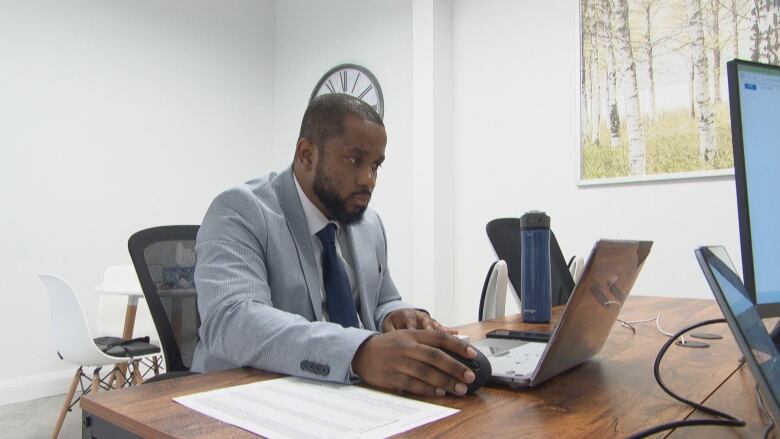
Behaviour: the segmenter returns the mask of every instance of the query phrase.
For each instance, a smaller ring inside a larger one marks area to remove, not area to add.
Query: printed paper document
[[[179,397],[175,401],[201,413],[271,439],[282,438],[379,438],[388,437],[454,414],[459,410],[418,401],[356,386],[321,382],[292,377],[286,377]]]

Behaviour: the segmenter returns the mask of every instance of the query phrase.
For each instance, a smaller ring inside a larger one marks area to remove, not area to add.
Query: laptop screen
[[[704,247],[698,252],[706,263],[706,269],[702,263],[703,270],[711,272],[710,286],[749,365],[756,381],[763,390],[764,397],[769,399],[766,404],[776,420],[780,414],[780,356],[761,319],[755,306],[749,297],[724,247]]]

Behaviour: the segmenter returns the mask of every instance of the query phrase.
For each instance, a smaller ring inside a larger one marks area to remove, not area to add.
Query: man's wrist
[[[363,340],[356,350],[350,363],[350,366],[348,372],[348,378],[351,383],[354,383],[361,380],[362,378],[357,371],[357,361],[359,360],[359,356],[362,354],[362,350],[365,346],[367,342],[375,336],[380,334],[378,332],[374,332]]]

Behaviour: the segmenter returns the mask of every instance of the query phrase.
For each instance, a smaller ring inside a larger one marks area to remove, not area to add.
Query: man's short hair
[[[315,143],[321,149],[330,138],[343,134],[344,128],[343,122],[347,115],[352,115],[362,120],[384,126],[381,117],[370,105],[359,99],[347,94],[336,93],[338,94],[326,94],[315,98],[309,105],[304,114],[299,137],[308,139]]]

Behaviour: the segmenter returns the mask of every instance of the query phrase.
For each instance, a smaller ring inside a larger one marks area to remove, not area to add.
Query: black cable
[[[647,429],[631,435],[627,437],[627,439],[644,438],[656,433],[681,427],[710,425],[729,426],[737,426],[733,420],[721,419],[688,419],[686,420],[680,420],[657,425]],[[744,421],[743,423],[738,426],[744,425]]]
[[[678,395],[668,388],[661,378],[660,373],[660,364],[663,357],[671,345],[686,332],[700,327],[718,323],[724,323],[726,320],[721,318],[702,321],[688,326],[679,331],[669,338],[659,351],[654,364],[654,376],[658,384],[664,392],[673,398],[700,411],[716,416],[723,419],[690,419],[675,421],[657,425],[633,434],[627,437],[627,439],[637,439],[646,437],[659,432],[685,426],[717,425],[724,426],[744,426],[745,422],[728,414],[684,398]]]

